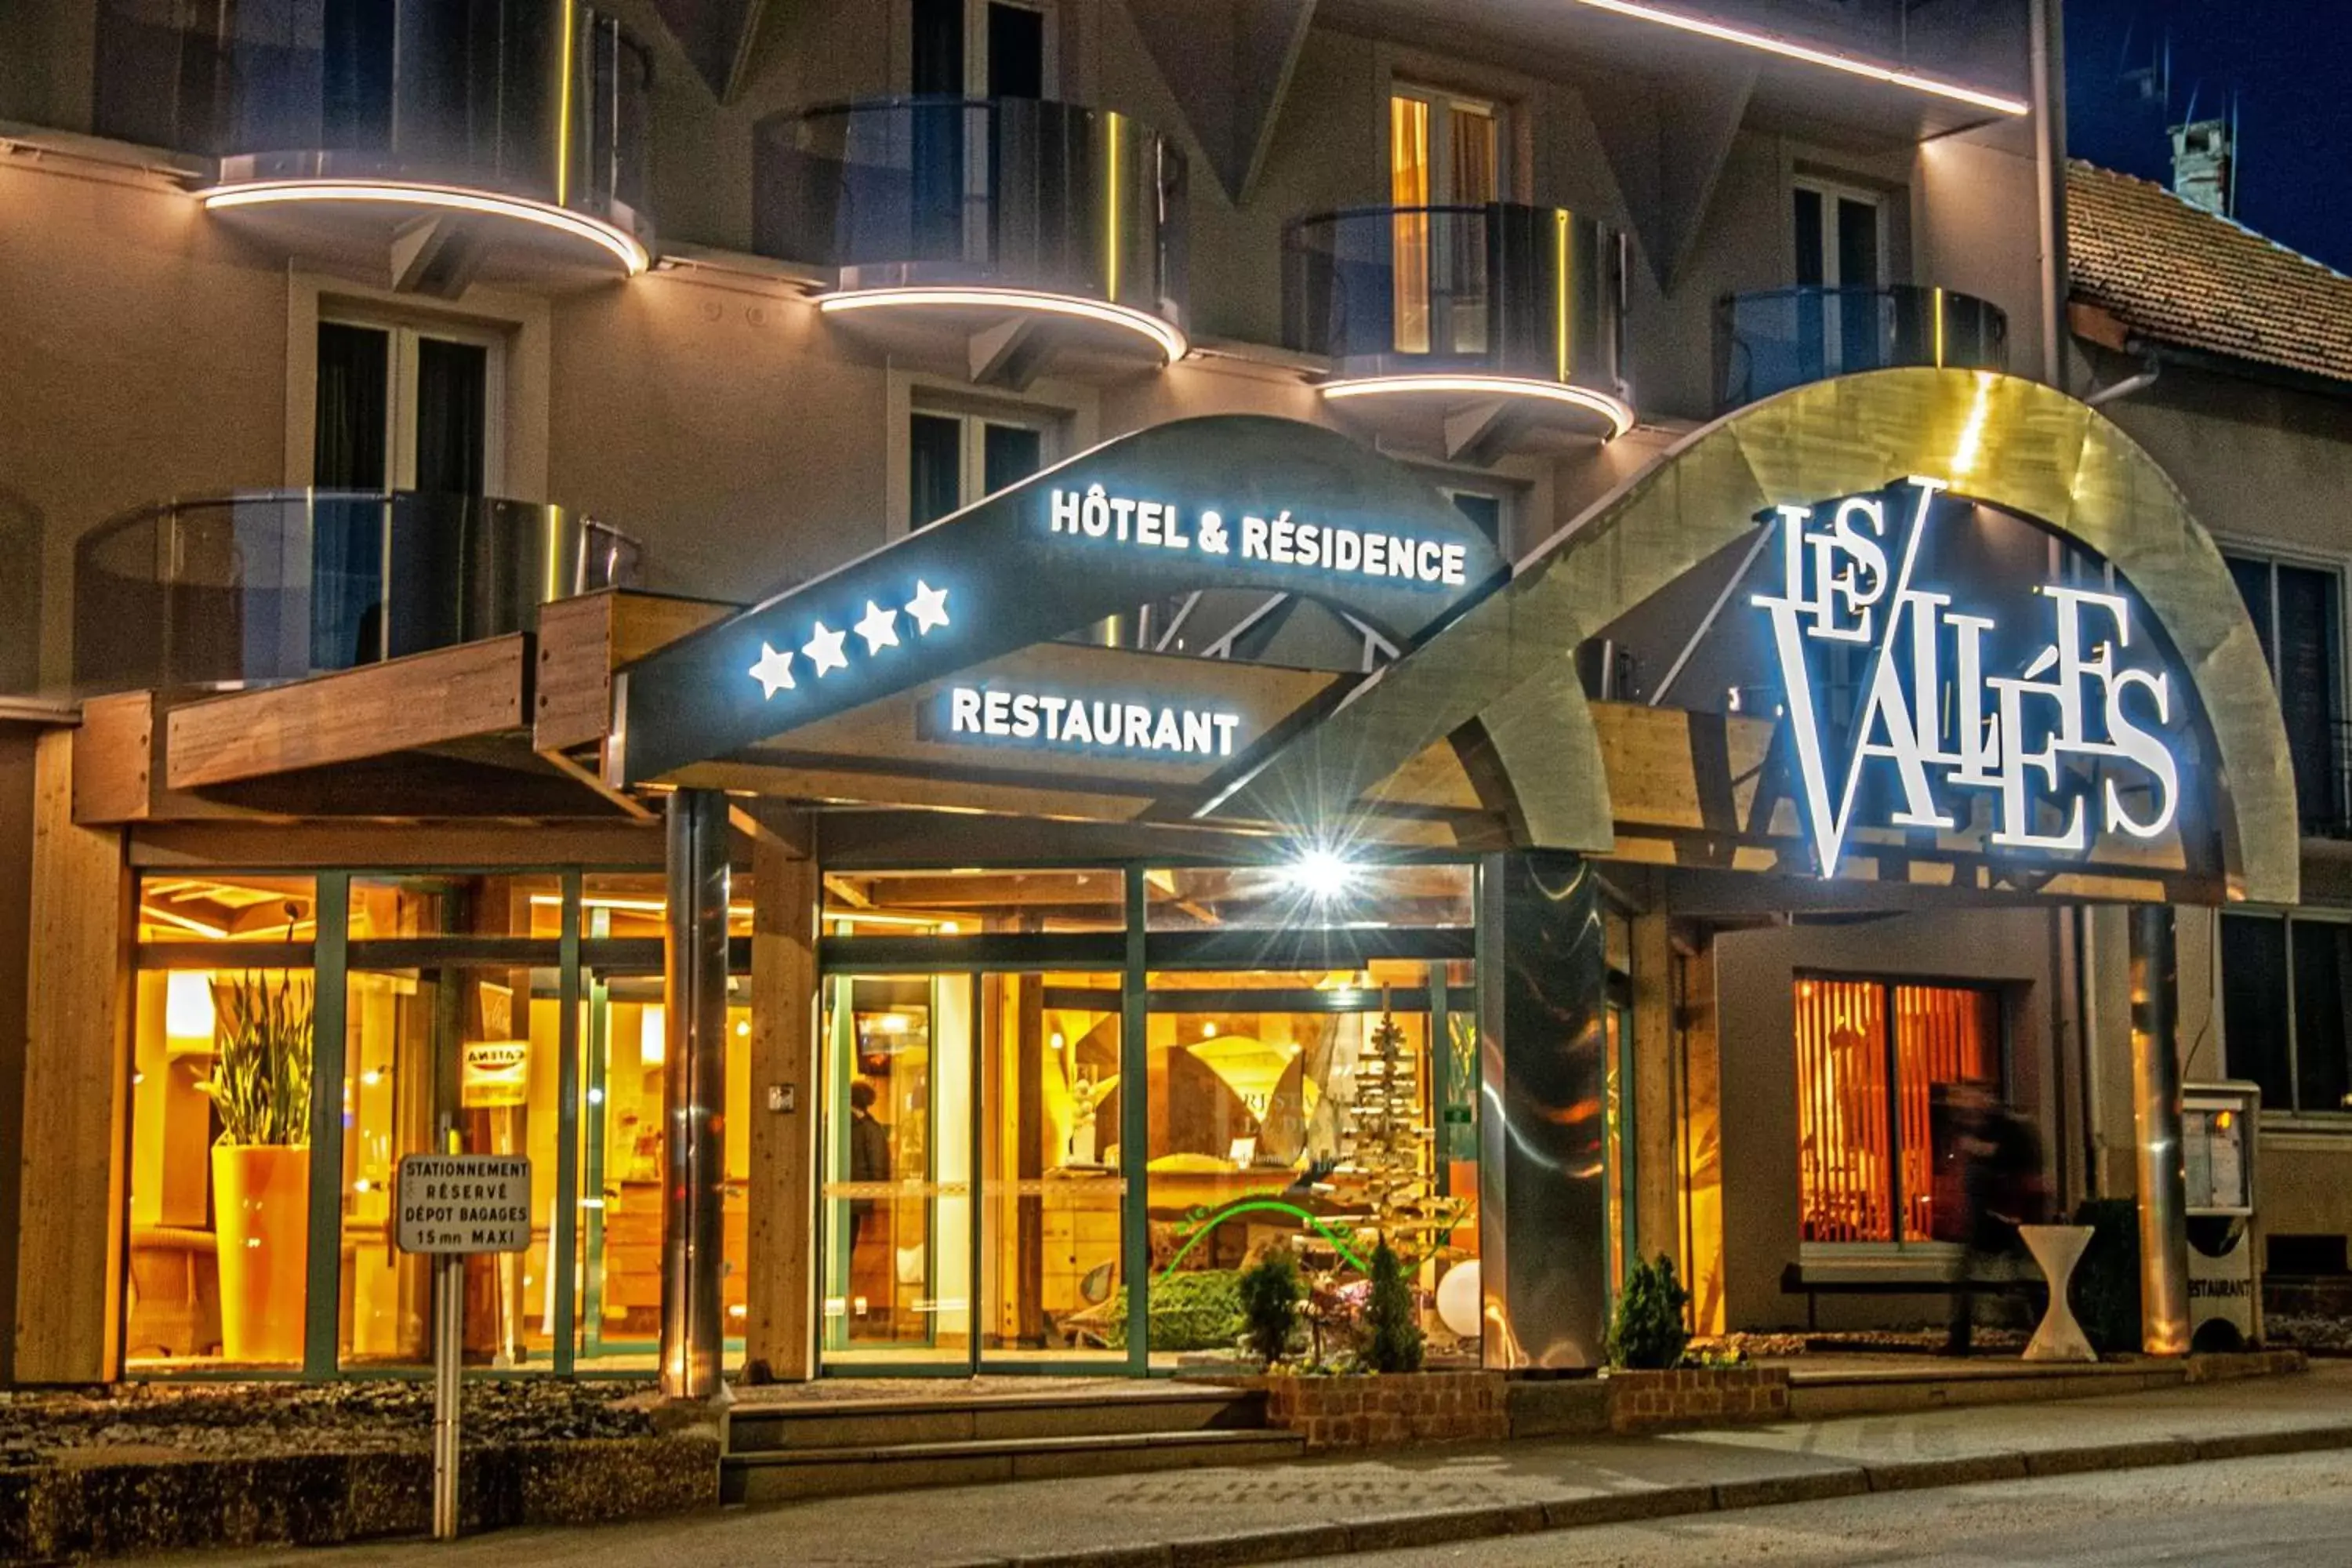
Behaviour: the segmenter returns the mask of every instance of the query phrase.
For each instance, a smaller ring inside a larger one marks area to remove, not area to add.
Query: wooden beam
[[[1643,1258],[1666,1254],[1686,1273],[1677,1191],[1678,1109],[1675,1086],[1675,958],[1668,915],[1662,910],[1632,917],[1633,1090],[1629,1131],[1635,1155],[1634,1206],[1638,1248]]]
[[[129,823],[151,816],[156,745],[158,699],[152,691],[133,691],[90,698],[84,705],[82,725],[77,732],[72,773],[73,819],[83,826]]]
[[[753,837],[751,1083],[745,1348],[746,1366],[761,1365],[779,1381],[803,1381],[814,1375],[813,1277],[815,1209],[818,979],[814,956],[818,883],[809,834],[782,835],[764,823]]]
[[[594,744],[607,738],[611,729],[614,670],[731,614],[737,606],[708,601],[604,590],[544,605],[540,614],[533,721],[535,748],[545,752]]]
[[[130,848],[134,866],[157,868],[234,866],[254,869],[326,866],[413,867],[534,867],[569,863],[657,868],[663,864],[664,840],[659,824],[615,819],[606,823],[570,822],[530,824],[439,821],[428,834],[406,823],[357,822],[266,825],[245,822],[148,824],[135,830]]]
[[[24,1118],[17,1154],[21,1171],[14,1376],[21,1383],[98,1383],[119,1373],[130,975],[131,886],[121,831],[78,826],[73,818],[74,735],[62,730],[41,737],[36,752],[31,888],[35,938],[28,955]]]
[[[516,633],[282,686],[226,696],[177,708],[168,714],[167,783],[173,789],[189,789],[354,760],[525,727],[527,638]]]

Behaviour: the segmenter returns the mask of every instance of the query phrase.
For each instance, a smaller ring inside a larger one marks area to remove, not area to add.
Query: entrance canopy
[[[612,784],[691,784],[803,798],[1223,827],[1310,839],[1547,847],[1675,867],[1969,889],[1990,896],[2294,901],[2297,821],[2285,739],[2258,643],[2220,555],[2168,479],[2114,424],[2050,387],[1985,373],[1918,369],[1858,374],[1795,390],[1697,430],[1513,569],[1427,479],[1326,429],[1251,416],[1186,420],[1118,438],[836,572],[661,647],[619,672],[604,773]],[[1234,590],[1320,604],[1366,640],[1360,665],[1314,669],[1173,655],[1171,637],[1108,647],[1070,635],[1193,594]],[[1600,642],[1635,660],[1578,659]]]

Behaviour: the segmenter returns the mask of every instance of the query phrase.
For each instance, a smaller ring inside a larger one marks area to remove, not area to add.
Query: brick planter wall
[[[1684,1369],[1670,1371],[1614,1371],[1605,1376],[1611,1430],[1622,1434],[1681,1426],[1719,1425],[1786,1419],[1790,1413],[1790,1380],[1786,1369],[1739,1367],[1721,1369]]]
[[[1356,1376],[1277,1375],[1262,1380],[1267,1393],[1266,1425],[1299,1434],[1309,1450],[1462,1441],[1498,1441],[1510,1435],[1505,1380],[1501,1374],[1483,1372],[1438,1372]]]

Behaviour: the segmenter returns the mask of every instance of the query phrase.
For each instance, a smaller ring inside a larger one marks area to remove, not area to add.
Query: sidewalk
[[[435,1564],[615,1568],[657,1561],[671,1568],[894,1564],[920,1568],[1200,1568],[1430,1545],[1440,1542],[1887,1490],[2352,1446],[2352,1363],[2332,1363],[2304,1374],[2042,1405],[2013,1405],[1629,1439],[1452,1447],[1250,1468],[1045,1481],[860,1497],[591,1531],[506,1531],[441,1548],[404,1542],[338,1549],[337,1568]],[[317,1551],[172,1558],[182,1564],[319,1564]]]

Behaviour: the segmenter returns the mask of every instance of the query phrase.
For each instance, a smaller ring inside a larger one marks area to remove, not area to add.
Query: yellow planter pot
[[[299,1364],[303,1357],[310,1153],[307,1147],[216,1144],[212,1152],[224,1360],[233,1363]]]

